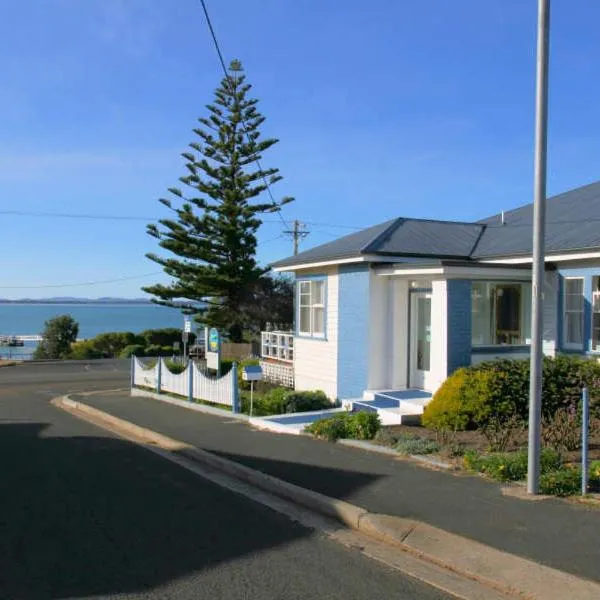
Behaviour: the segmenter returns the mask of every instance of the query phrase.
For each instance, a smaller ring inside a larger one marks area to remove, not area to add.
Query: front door
[[[428,388],[431,365],[431,293],[416,292],[412,294],[411,305],[411,344],[410,361],[411,367],[410,386],[422,389]]]

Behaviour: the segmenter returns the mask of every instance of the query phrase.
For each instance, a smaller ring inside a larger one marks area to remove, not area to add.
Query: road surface
[[[382,598],[397,599],[441,600],[449,597],[342,546],[261,505],[215,485],[134,444],[121,440],[48,404],[50,398],[67,392],[125,387],[130,379],[128,361],[104,361],[95,363],[34,365],[0,369],[0,577],[0,599],[128,598],[171,599],[364,599]]]

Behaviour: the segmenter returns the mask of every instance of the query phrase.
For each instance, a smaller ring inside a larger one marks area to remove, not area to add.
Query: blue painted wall
[[[447,280],[447,310],[448,314],[447,355],[448,375],[460,367],[470,365],[471,361],[472,324],[471,307],[471,280]]]
[[[338,397],[343,399],[361,397],[368,383],[369,303],[370,294],[369,285],[369,271],[368,266],[349,266],[340,266],[339,272],[338,351]]]
[[[584,311],[584,343],[583,352],[592,352],[592,281],[594,276],[600,276],[600,264],[598,267],[580,268],[562,268],[558,270],[560,276],[559,281],[559,300],[558,304],[559,316],[558,314],[559,322],[558,333],[559,337],[557,347],[563,351],[563,334],[564,306],[563,301],[564,277],[583,277]],[[567,352],[573,352],[573,349],[568,349]]]

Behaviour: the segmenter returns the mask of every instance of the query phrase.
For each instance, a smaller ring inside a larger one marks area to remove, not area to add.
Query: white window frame
[[[471,340],[471,344],[473,351],[488,348],[500,348],[504,349],[525,347],[530,345],[529,333],[526,329],[526,324],[531,323],[531,313],[527,314],[531,306],[527,301],[530,288],[527,287],[531,285],[528,281],[497,280],[481,279],[473,279],[472,282],[471,294],[473,299],[473,284],[483,284],[492,288],[495,295],[499,286],[519,286],[520,290],[519,319],[519,329],[521,340],[519,343],[498,343],[494,342],[490,343],[477,344],[473,342],[473,334]],[[495,301],[492,305],[494,308],[492,315],[490,313],[489,330],[490,337],[494,338],[498,331],[496,323],[496,306]],[[473,328],[473,307],[471,313],[471,325]]]
[[[563,328],[562,326],[563,349],[583,350],[585,343],[585,278],[580,276],[574,276],[570,277],[564,277],[562,294],[563,310]],[[570,281],[581,281],[581,310],[576,311],[567,309],[567,286]],[[582,338],[581,342],[571,342],[567,340],[568,332],[567,314],[580,314],[580,319],[582,334]]]
[[[319,339],[326,339],[326,331],[327,281],[327,277],[314,277],[310,278],[297,279],[297,335],[301,337],[307,337]],[[317,283],[323,284],[323,303],[313,303],[313,286]],[[301,318],[301,312],[302,308],[309,308],[310,331],[303,331],[301,328],[302,323]],[[315,309],[322,309],[323,313],[323,332],[315,332]],[[309,293],[310,303],[301,305],[302,294],[302,287],[307,284],[309,287]]]
[[[600,306],[600,288],[598,287],[600,284],[600,275],[594,275],[592,278],[592,287],[591,310],[591,352],[600,352],[600,335],[597,340],[594,336],[594,318],[595,314],[600,314],[600,310],[595,311],[596,299],[598,299],[598,303]]]

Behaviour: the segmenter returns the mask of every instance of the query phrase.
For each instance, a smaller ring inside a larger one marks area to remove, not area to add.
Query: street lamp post
[[[550,11],[550,0],[538,0],[537,78],[536,91],[535,143],[534,176],[533,243],[531,355],[529,409],[528,464],[527,493],[536,495],[539,490],[542,380],[542,353],[543,331],[542,301],[543,297],[546,192],[547,146],[548,78]]]

